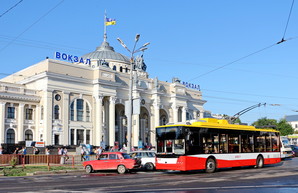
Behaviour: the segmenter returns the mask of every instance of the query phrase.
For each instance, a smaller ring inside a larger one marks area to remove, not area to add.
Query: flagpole
[[[106,26],[106,11],[105,9],[104,22],[104,41],[105,43],[107,39]]]

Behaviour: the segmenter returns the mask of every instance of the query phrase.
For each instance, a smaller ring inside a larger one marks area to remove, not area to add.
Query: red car
[[[100,170],[117,170],[118,174],[123,174],[127,171],[133,169],[140,168],[142,162],[138,159],[131,158],[129,154],[120,152],[104,152],[99,156],[98,160],[94,160],[88,161],[83,162],[83,165],[87,173],[92,173],[93,171]]]

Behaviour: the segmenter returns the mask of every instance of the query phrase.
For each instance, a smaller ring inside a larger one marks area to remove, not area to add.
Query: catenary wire
[[[42,19],[46,16],[61,4],[62,4],[64,0],[61,1],[52,8],[39,18],[32,24],[28,27],[22,32],[7,44],[3,47],[2,48],[1,50],[0,48],[0,53],[13,43],[22,35],[30,29]]]
[[[268,49],[280,43],[278,42],[279,43],[275,43],[259,50],[249,54],[238,59],[233,61],[221,66],[207,72],[193,78],[189,80],[188,81],[188,82],[196,79],[211,73],[218,70],[230,65],[244,59],[256,54]]]
[[[23,0],[21,0],[7,10],[3,13],[0,15],[0,18],[6,14],[14,8],[20,4]]]
[[[286,24],[284,32],[282,39],[286,38],[285,37],[286,32],[287,30],[291,15],[294,3],[295,0],[293,0],[291,6],[290,10]]]

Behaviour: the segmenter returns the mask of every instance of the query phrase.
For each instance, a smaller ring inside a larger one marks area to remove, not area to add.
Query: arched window
[[[91,120],[91,108],[89,104],[86,100],[82,99],[76,99],[71,103],[70,108],[70,120],[73,121],[83,121],[90,122]]]
[[[83,121],[84,109],[84,100],[82,99],[77,99],[77,109],[76,107],[77,113],[77,121]]]
[[[54,119],[59,119],[59,106],[57,105],[55,105],[54,110]]]
[[[123,67],[121,65],[120,70],[120,72],[123,72]]]
[[[33,135],[32,130],[26,130],[25,135],[25,141],[32,141],[33,139]]]
[[[15,131],[12,129],[8,129],[7,132],[6,142],[9,144],[14,144],[15,142]]]
[[[113,69],[114,70],[116,71],[116,66],[114,64]]]
[[[165,125],[168,123],[168,120],[166,115],[162,115],[160,118],[160,126]]]

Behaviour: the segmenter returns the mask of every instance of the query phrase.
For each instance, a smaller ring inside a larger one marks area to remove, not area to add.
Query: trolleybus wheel
[[[259,155],[257,158],[256,165],[257,168],[263,168],[264,164],[264,160],[262,156]]]
[[[214,159],[212,158],[208,158],[206,162],[206,166],[205,171],[207,173],[211,173],[215,172],[216,168],[216,163]]]

